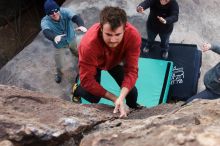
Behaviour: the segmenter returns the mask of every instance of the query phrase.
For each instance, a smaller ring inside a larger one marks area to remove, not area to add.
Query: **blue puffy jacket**
[[[207,89],[208,89],[215,93],[220,95],[220,62],[217,64],[206,73],[204,77],[204,83]],[[220,54],[220,46],[218,45],[213,44],[211,49],[212,51],[217,53]]]

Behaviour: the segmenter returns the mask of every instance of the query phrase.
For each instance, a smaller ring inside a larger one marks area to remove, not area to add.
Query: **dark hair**
[[[125,25],[127,21],[127,17],[126,12],[122,9],[118,7],[107,6],[101,11],[100,16],[100,23],[102,28],[105,23],[109,23],[111,27],[112,30],[114,30],[123,24],[124,25]]]

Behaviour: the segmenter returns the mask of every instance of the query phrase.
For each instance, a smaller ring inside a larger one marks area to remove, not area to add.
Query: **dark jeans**
[[[99,97],[95,96],[88,92],[79,85],[75,92],[74,96],[78,96],[82,97],[88,101],[92,103],[98,103],[100,101],[101,97]],[[121,88],[121,86],[122,82],[124,78],[124,74],[123,67],[121,65],[117,65],[117,66],[108,71],[108,72],[114,79]],[[126,104],[131,108],[136,108],[137,106],[137,97],[138,95],[137,88],[135,87],[131,89],[131,90],[126,97]],[[101,70],[99,69],[97,69],[96,81],[99,83],[100,83],[101,75]]]
[[[195,99],[215,99],[220,98],[220,95],[214,93],[207,89],[204,90],[197,94],[193,96],[186,101],[186,103],[188,103]]]
[[[161,40],[160,47],[161,47],[161,51],[169,51],[169,39],[172,32],[164,33],[158,33],[153,31],[149,29],[147,29],[147,33],[148,37],[147,42],[147,47],[151,48],[154,42],[157,35],[159,35],[159,36]]]

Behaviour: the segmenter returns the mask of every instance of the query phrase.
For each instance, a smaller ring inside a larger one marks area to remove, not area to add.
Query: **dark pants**
[[[92,103],[98,103],[100,101],[101,97],[99,97],[95,96],[88,92],[79,85],[75,92],[74,96],[77,96],[82,97],[88,101]],[[124,79],[124,74],[123,67],[121,65],[117,65],[117,66],[108,71],[109,73],[114,79],[120,87],[121,87],[123,79]],[[131,90],[126,97],[126,104],[131,108],[136,108],[137,106],[137,97],[138,95],[137,88],[135,87],[131,89]],[[97,69],[96,81],[99,83],[100,83],[101,75],[101,70],[99,69]]]
[[[220,95],[214,93],[207,89],[204,90],[197,94],[193,96],[186,101],[186,103],[188,103],[195,99],[215,99],[220,98]]]
[[[147,47],[150,48],[151,48],[154,42],[157,35],[159,35],[159,36],[161,40],[160,47],[161,47],[161,51],[169,51],[169,39],[172,32],[164,33],[158,33],[153,31],[149,29],[147,29],[147,33],[148,37],[147,42]]]

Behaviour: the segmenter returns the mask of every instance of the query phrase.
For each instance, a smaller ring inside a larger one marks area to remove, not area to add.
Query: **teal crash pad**
[[[154,59],[144,58],[139,58],[139,66],[138,81],[137,79],[136,85],[138,92],[138,100],[137,102],[141,105],[148,107],[152,107],[162,103],[166,103],[172,74],[173,64],[171,61],[167,61]],[[101,85],[107,90],[116,95],[119,95],[120,91],[119,87],[115,81],[107,71],[102,71],[101,74]],[[115,105],[110,101],[106,99],[102,98],[101,98],[100,102],[99,103],[111,105]],[[82,98],[82,103],[85,104],[89,104],[89,102]]]

